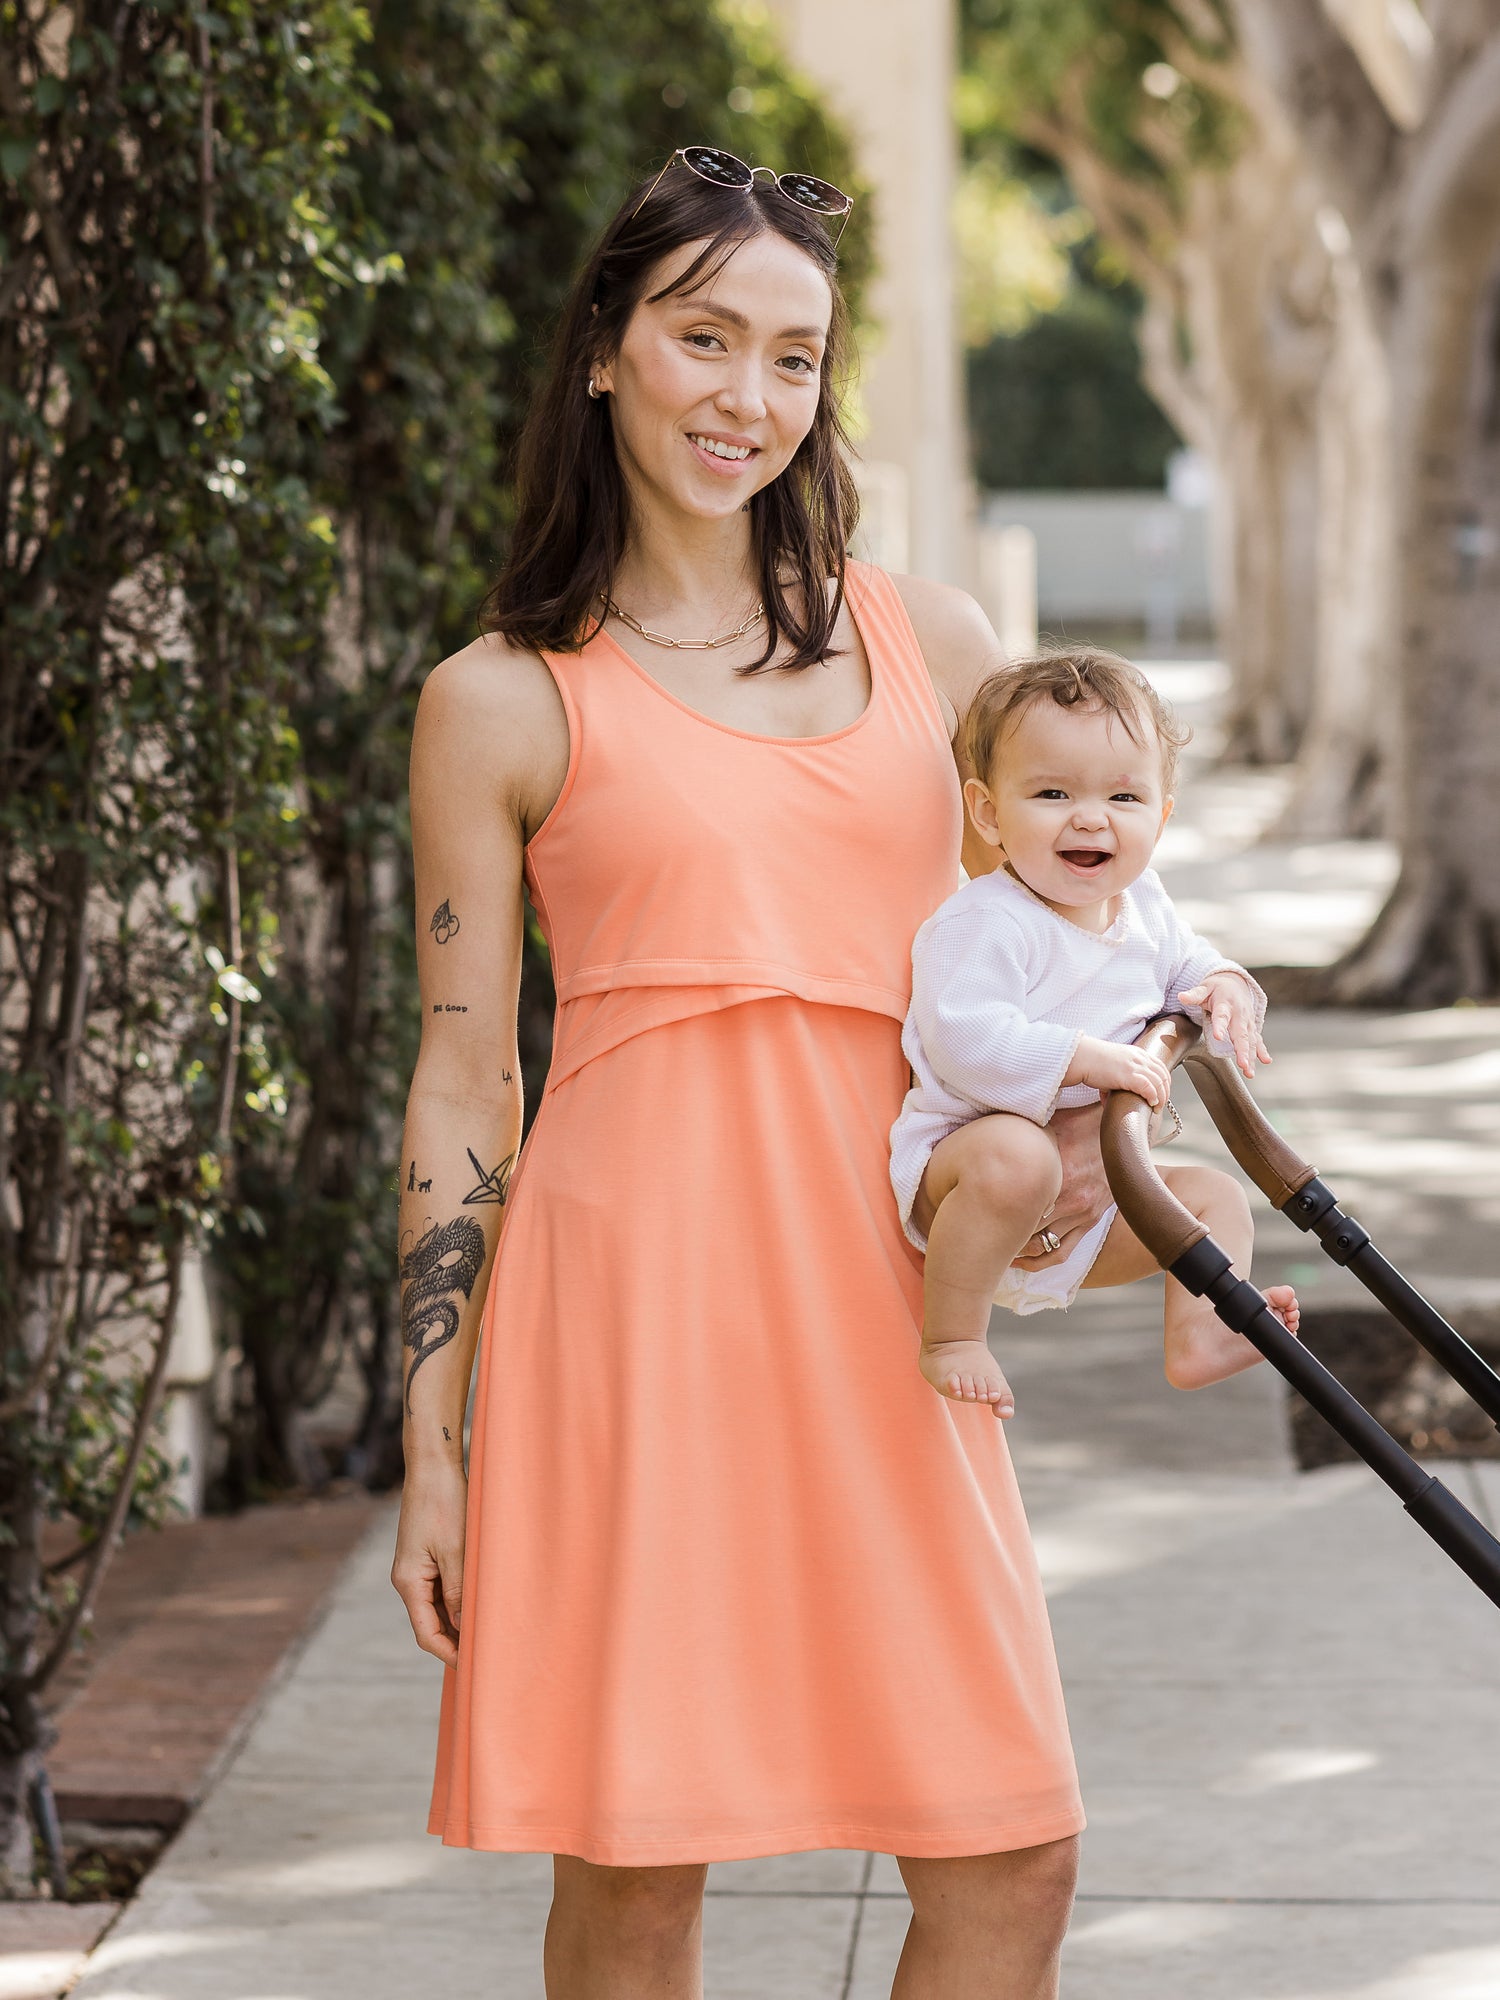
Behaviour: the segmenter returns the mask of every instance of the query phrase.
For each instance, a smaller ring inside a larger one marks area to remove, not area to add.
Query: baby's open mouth
[[[1061,858],[1072,867],[1088,870],[1099,870],[1113,858],[1111,853],[1101,850],[1080,848],[1061,851]]]

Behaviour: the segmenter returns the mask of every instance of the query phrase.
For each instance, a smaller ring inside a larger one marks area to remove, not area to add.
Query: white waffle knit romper
[[[1059,915],[1003,868],[967,882],[919,928],[913,946],[913,990],[902,1041],[914,1080],[891,1132],[891,1176],[906,1237],[924,1253],[927,1242],[912,1218],[913,1203],[931,1152],[943,1137],[976,1117],[1003,1110],[1045,1125],[1058,1108],[1097,1102],[1096,1088],[1062,1083],[1081,1035],[1130,1044],[1163,1011],[1178,1011],[1203,1024],[1202,1010],[1179,997],[1215,972],[1230,971],[1246,979],[1255,998],[1257,1032],[1265,1019],[1266,996],[1244,967],[1231,960],[1180,920],[1156,873],[1148,869],[1122,896],[1118,916],[1103,934],[1088,931]],[[1112,1207],[1062,1263],[1033,1272],[1011,1267],[996,1300],[1019,1314],[1070,1305],[1099,1252],[1115,1212]],[[1209,1033],[1207,1047],[1230,1060],[1232,1050]]]

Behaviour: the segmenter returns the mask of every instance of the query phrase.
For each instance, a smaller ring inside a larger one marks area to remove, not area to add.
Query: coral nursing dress
[[[1046,1610],[1001,1422],[936,1395],[917,1371],[922,1263],[904,1239],[888,1178],[888,1134],[909,1081],[900,1048],[914,930],[957,882],[961,806],[944,722],[899,595],[882,572],[854,565],[848,599],[870,661],[873,695],[858,721],[814,739],[764,738],[706,719],[668,694],[606,634],[549,663],[566,707],[572,755],[561,798],[527,850],[528,882],[552,952],[559,1006],[551,1077],[517,1170],[484,1315],[471,1453],[460,1661],[445,1673],[429,1830],[460,1847],[565,1852],[607,1865],[700,1862],[834,1846],[934,1857],[1020,1848],[1073,1833],[1084,1824]]]

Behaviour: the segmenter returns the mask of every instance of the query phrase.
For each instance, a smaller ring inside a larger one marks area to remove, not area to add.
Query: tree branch
[[[1326,15],[1320,0],[1232,0],[1242,48],[1291,121],[1329,193],[1356,235],[1370,226],[1388,180],[1399,135],[1353,50]]]
[[[1498,24],[1493,38],[1460,73],[1416,145],[1402,204],[1401,224],[1403,253],[1417,263],[1432,258],[1444,263],[1459,254],[1484,270],[1488,256],[1481,246],[1484,218],[1489,218],[1491,239],[1500,213],[1495,191],[1500,185],[1500,28]]]
[[[185,1223],[179,1214],[168,1250],[168,1288],[154,1356],[143,1390],[126,1456],[104,1526],[93,1545],[84,1581],[43,1660],[24,1678],[24,1690],[33,1696],[45,1688],[65,1660],[80,1625],[92,1608],[134,1496],[136,1480],[164,1385],[179,1306],[185,1246]]]
[[[46,1380],[61,1348],[68,1324],[68,1308],[81,1233],[80,1211],[76,1201],[69,1213],[66,1245],[59,1269],[52,1318],[42,1350],[22,1387],[0,1404],[0,1422],[7,1422],[24,1411]]]

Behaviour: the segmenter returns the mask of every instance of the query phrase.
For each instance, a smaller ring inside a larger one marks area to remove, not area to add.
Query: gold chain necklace
[[[764,602],[759,603],[751,614],[732,632],[706,639],[683,639],[651,631],[619,606],[607,593],[601,592],[600,599],[608,613],[618,618],[637,634],[650,643],[677,650],[712,650],[729,644],[742,638],[764,618]]]

